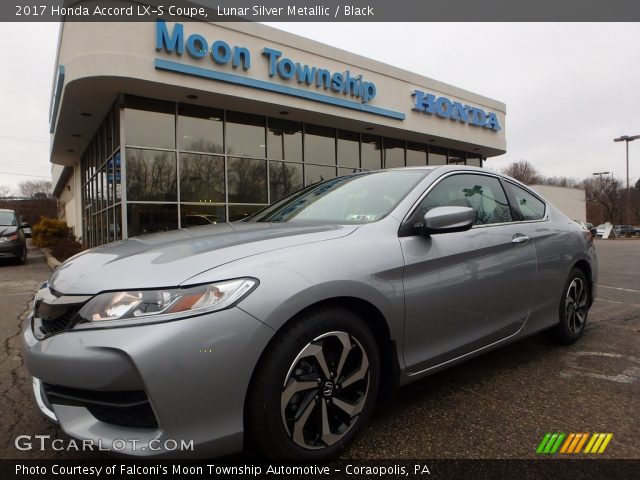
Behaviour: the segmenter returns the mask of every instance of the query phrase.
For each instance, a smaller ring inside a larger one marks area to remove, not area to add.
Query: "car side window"
[[[519,211],[523,221],[533,220],[539,220],[544,218],[546,207],[545,203],[527,191],[509,182],[508,184],[511,189],[516,202],[516,207]]]
[[[507,198],[499,180],[490,176],[474,174],[457,174],[446,178],[437,184],[422,201],[414,214],[415,223],[421,223],[425,213],[436,207],[447,206],[463,206],[473,208],[476,213],[474,225],[503,223],[512,221],[511,211]]]

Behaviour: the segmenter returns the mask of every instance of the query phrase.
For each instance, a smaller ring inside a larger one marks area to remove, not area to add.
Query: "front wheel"
[[[373,335],[362,319],[349,310],[333,308],[308,313],[280,332],[263,357],[255,372],[247,403],[246,427],[251,439],[262,453],[271,458],[320,460],[335,456],[354,437],[371,413],[378,391],[380,364],[378,349]]]
[[[559,323],[549,331],[553,338],[558,341],[565,344],[573,344],[583,333],[586,325],[588,314],[590,293],[589,286],[586,276],[580,269],[574,268],[570,273],[563,291],[559,311]]]

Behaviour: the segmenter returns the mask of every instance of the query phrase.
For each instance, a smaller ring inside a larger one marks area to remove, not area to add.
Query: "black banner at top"
[[[0,4],[0,22],[45,21],[153,21],[159,18],[183,21],[187,18],[210,22],[233,21],[288,22],[357,22],[460,21],[464,22],[515,21],[572,21],[584,22],[595,21],[618,22],[640,21],[640,2],[636,0],[412,0],[140,0],[133,1],[118,0],[3,0]]]

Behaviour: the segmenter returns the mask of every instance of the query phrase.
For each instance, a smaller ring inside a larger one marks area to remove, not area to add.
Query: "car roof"
[[[10,209],[0,209],[0,212],[11,212],[15,213],[15,211]]]

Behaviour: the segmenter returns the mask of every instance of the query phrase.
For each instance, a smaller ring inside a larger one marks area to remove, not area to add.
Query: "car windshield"
[[[392,170],[361,173],[340,177],[312,185],[287,197],[244,220],[250,222],[278,222],[301,221],[344,224],[355,223],[370,223],[385,217],[430,170],[426,169],[409,169],[405,170]]]
[[[16,224],[16,218],[14,213],[12,212],[0,212],[0,225],[5,226],[15,226]]]

